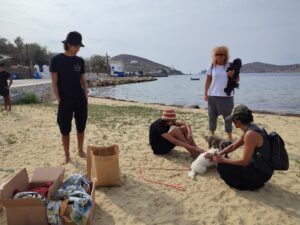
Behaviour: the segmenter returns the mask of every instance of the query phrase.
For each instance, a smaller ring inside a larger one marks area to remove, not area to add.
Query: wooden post
[[[28,45],[26,43],[25,47],[26,45],[26,50],[27,60],[29,71],[29,75],[31,79],[32,74],[31,67],[31,61],[29,55],[28,49]]]

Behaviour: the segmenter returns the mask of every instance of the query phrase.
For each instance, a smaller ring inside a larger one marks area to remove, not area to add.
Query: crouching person
[[[232,144],[223,149],[219,154],[211,156],[214,162],[218,163],[217,168],[221,178],[230,186],[242,190],[255,190],[261,188],[272,177],[273,171],[267,163],[270,159],[271,155],[270,143],[266,134],[261,128],[252,123],[253,119],[252,112],[244,105],[240,105],[235,107],[232,114],[225,119],[232,120],[235,126],[243,131],[243,135]],[[232,159],[227,157],[227,154],[234,151],[244,144],[244,149],[242,158],[238,159]],[[257,156],[256,152],[264,152],[265,161],[259,160]]]
[[[175,146],[179,146],[183,147],[188,150],[193,158],[197,157],[201,152],[204,152],[204,150],[198,148],[194,141],[192,134],[191,126],[185,123],[176,120],[176,114],[175,110],[171,109],[167,109],[163,111],[163,115],[158,119],[151,124],[149,132],[149,137],[150,145],[152,149],[154,154],[163,155],[169,153]],[[171,129],[172,126],[175,126],[175,128]]]

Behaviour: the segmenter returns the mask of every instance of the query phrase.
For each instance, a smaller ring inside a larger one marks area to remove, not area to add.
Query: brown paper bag
[[[100,147],[88,146],[87,153],[87,173],[90,180],[94,182],[96,186],[117,186],[121,184],[120,177],[119,160],[118,155],[119,157],[119,149],[117,145],[113,145],[108,147]]]

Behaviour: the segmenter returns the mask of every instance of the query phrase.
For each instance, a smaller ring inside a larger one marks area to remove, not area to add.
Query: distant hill
[[[132,55],[125,54],[121,54],[111,58],[111,61],[120,61],[123,63],[124,69],[128,72],[134,72],[143,71],[144,73],[155,74],[168,75],[172,75],[174,74],[179,75],[183,74],[182,72],[173,68],[160,64],[144,58]]]
[[[254,62],[252,63],[244,64],[242,67],[241,72],[246,73],[298,73],[296,72],[300,73],[300,64],[286,65],[277,65],[269,64],[258,62]]]

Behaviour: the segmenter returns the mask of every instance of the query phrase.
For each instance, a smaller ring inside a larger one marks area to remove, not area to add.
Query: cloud
[[[57,0],[30,0],[24,1],[20,0],[8,1],[0,0],[1,6],[1,31],[0,35],[12,41],[17,36],[23,37],[26,42],[36,42],[48,47],[49,51],[58,52],[63,51],[61,42],[66,36],[69,31],[76,30],[82,33],[85,46],[79,53],[84,56],[89,56],[93,54],[105,54],[114,55],[123,53],[134,54],[167,65],[172,65],[186,72],[199,72],[209,64],[211,49],[217,45],[224,44],[228,46],[232,57],[241,57],[245,63],[256,61],[279,64],[288,64],[299,63],[300,49],[299,39],[300,25],[300,18],[298,12],[300,1],[294,0],[285,1],[281,0],[266,1],[260,0],[218,0],[214,1],[208,0],[189,0],[185,1],[179,0],[118,0],[114,1],[106,0],[90,0],[86,1],[72,0],[63,1]]]

